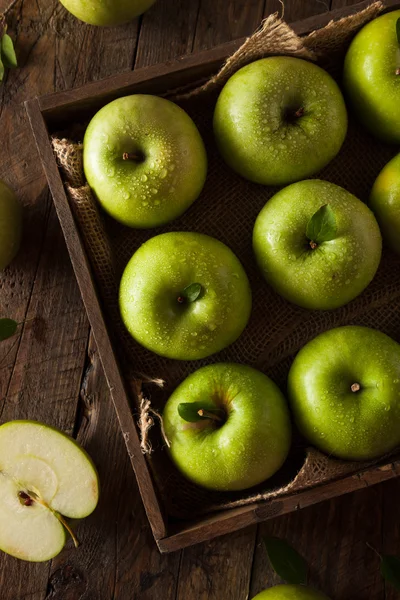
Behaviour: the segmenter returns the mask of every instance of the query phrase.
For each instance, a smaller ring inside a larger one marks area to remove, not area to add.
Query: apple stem
[[[400,68],[397,68],[395,72],[395,73],[398,77],[400,74]]]
[[[142,162],[143,160],[143,155],[139,153],[130,153],[124,152],[122,157],[124,161],[131,160],[135,162]]]
[[[358,392],[361,388],[360,384],[358,383],[353,383],[351,386],[351,391],[354,392]]]
[[[202,409],[199,409],[198,412],[199,416],[206,418],[208,418],[218,422],[222,422],[222,419],[215,414],[206,410]]]
[[[46,502],[41,499],[35,494],[35,496],[33,499],[30,495],[31,500],[41,505],[49,510],[65,528],[70,535],[73,541],[76,549],[79,545],[79,542],[77,538],[69,525],[62,515],[49,506]]]
[[[182,296],[178,296],[177,301],[178,303],[183,304],[185,302],[185,298]]]
[[[310,241],[309,244],[311,248],[312,249],[314,250],[315,249],[319,246],[318,245],[316,242],[312,241]]]
[[[304,111],[305,112],[303,107],[300,107],[294,114],[295,117],[298,118],[302,117],[304,115]]]

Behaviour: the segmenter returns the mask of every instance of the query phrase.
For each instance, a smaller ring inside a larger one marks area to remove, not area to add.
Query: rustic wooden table
[[[70,542],[60,556],[46,564],[28,564],[0,554],[0,598],[4,600],[41,599],[85,600],[244,600],[278,581],[271,571],[261,540],[265,532],[287,538],[307,559],[311,567],[311,582],[337,600],[390,600],[399,597],[393,589],[385,586],[379,574],[379,559],[366,543],[385,553],[399,553],[400,524],[397,516],[400,479],[361,491],[171,555],[159,555],[150,532],[72,269],[27,121],[23,101],[38,95],[68,88],[134,68],[138,68],[209,47],[251,33],[265,15],[282,8],[277,0],[161,0],[142,18],[121,28],[97,29],[76,21],[56,0],[16,0],[7,16],[16,44],[20,68],[10,73],[0,88],[0,176],[16,189],[25,207],[25,229],[22,250],[11,266],[0,275],[0,316],[9,316],[22,323],[17,337],[0,345],[0,421],[25,418],[43,420],[77,437],[93,457],[99,469],[102,486],[101,501],[95,513],[79,526],[80,549],[75,550]],[[285,17],[289,22],[355,2],[351,0],[285,0]],[[0,14],[11,4],[11,0],[0,0]]]

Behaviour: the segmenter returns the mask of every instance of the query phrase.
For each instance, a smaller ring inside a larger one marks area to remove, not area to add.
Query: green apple
[[[224,159],[230,167],[245,178],[258,183],[269,185],[283,185],[308,177],[317,172],[333,159],[339,151],[347,133],[347,112],[340,89],[328,73],[316,65],[297,58],[277,56],[259,60],[240,69],[228,80],[218,99],[214,116],[214,131],[217,144]]]
[[[387,163],[378,176],[373,186],[370,198],[369,204],[375,215],[380,227],[385,242],[396,252],[400,254],[400,153]]]
[[[329,600],[329,598],[315,589],[301,585],[279,585],[263,591],[253,598],[253,600]]]
[[[164,233],[148,240],[136,251],[126,267],[120,285],[120,309],[123,320],[131,335],[141,344],[153,352],[166,357],[183,360],[191,360],[203,358],[221,350],[236,340],[247,324],[251,310],[251,290],[246,274],[240,262],[231,250],[221,242],[203,234],[187,232]]]
[[[92,461],[86,453],[76,442],[59,431],[36,421],[12,421],[0,426],[0,549],[13,556],[28,561],[39,562],[51,559],[61,551],[66,541],[66,529],[75,538],[64,517],[80,519],[90,514],[97,505],[99,493],[98,475]]]
[[[382,241],[379,227],[370,209],[353,195],[337,185],[322,180],[306,180],[291,185],[281,190],[270,199],[258,215],[253,232],[253,246],[257,261],[266,280],[277,292],[290,301],[300,306],[311,309],[333,309],[344,305],[361,293],[373,278],[380,262]]]
[[[79,19],[90,24],[100,26],[108,26],[119,25],[130,21],[143,13],[153,5],[156,0],[64,0],[60,0],[66,9]]]
[[[242,490],[258,484],[270,477],[281,467],[287,456],[291,441],[291,428],[288,408],[284,397],[277,386],[263,373],[245,365],[220,363],[203,367],[192,374],[181,383],[168,400],[163,413],[163,421],[166,435],[170,444],[169,452],[174,462],[183,475],[200,486],[220,491]]]
[[[139,94],[118,99],[103,107],[91,120],[84,137],[84,169],[87,181],[102,206],[113,218],[130,227],[145,228],[160,226],[180,216],[198,197],[204,185],[207,169],[207,157],[202,139],[194,123],[185,111],[169,100],[154,96]]]
[[[22,226],[22,208],[15,194],[5,183],[0,180],[0,270],[4,269],[13,259],[19,250]]]
[[[325,452],[344,459],[365,460],[379,457],[400,445],[400,345],[385,334],[369,328],[356,326],[347,326],[334,329],[321,334],[303,347],[296,357],[289,372],[288,383],[289,398],[298,429],[310,442]]]
[[[396,31],[396,25],[400,16],[400,9],[386,14],[372,21],[362,28],[353,40],[345,57],[344,70],[344,84],[347,94],[356,115],[367,129],[377,137],[384,141],[400,144],[400,43]]]

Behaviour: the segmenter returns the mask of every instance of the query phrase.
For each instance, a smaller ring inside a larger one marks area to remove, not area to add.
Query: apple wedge
[[[78,519],[88,516],[96,507],[99,495],[99,483],[97,471],[89,456],[75,441],[56,429],[35,421],[12,421],[0,426],[0,549],[13,556],[27,561],[38,562],[49,560],[61,551],[66,541],[66,530],[68,530],[77,546],[77,541],[64,517]]]

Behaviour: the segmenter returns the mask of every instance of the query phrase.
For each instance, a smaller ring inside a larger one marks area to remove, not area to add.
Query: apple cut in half
[[[77,541],[64,517],[74,519],[80,519],[91,514],[97,505],[99,494],[99,483],[97,471],[89,456],[75,441],[56,429],[35,421],[12,421],[0,426],[0,549],[17,558],[34,562],[46,561],[57,555],[65,546],[67,529],[77,545]]]

